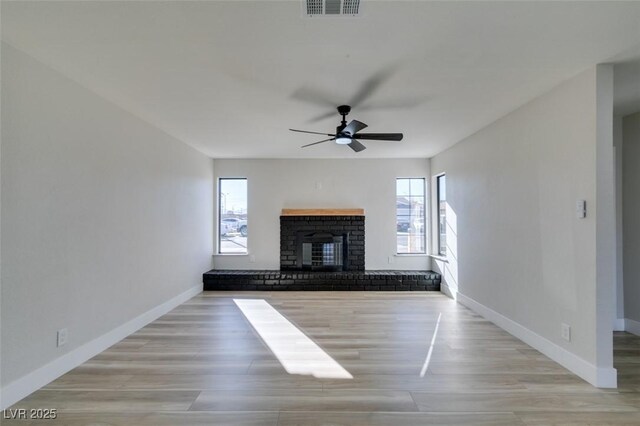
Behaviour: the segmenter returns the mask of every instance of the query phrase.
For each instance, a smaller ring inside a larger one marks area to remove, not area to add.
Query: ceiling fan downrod
[[[337,131],[336,133],[338,134],[347,126],[346,117],[350,112],[352,108],[348,105],[342,105],[337,107],[338,113],[342,116],[342,120],[341,125],[337,127]]]

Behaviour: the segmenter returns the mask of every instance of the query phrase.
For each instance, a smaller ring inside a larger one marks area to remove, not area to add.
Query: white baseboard
[[[582,378],[594,386],[601,388],[617,388],[617,370],[614,368],[599,368],[556,344],[497,312],[462,294],[458,293],[457,301],[471,309],[485,318],[524,342],[538,350],[548,357]]]
[[[640,336],[640,322],[628,318],[624,320],[625,324],[625,326],[624,331],[626,331],[635,335]]]
[[[161,304],[103,335],[73,350],[26,375],[10,383],[0,390],[0,409],[5,409],[96,355],[188,300],[202,292],[202,283]]]
[[[625,319],[623,318],[619,318],[614,320],[613,329],[613,331],[625,331]]]

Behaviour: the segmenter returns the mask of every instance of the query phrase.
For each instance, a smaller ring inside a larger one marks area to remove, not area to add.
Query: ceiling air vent
[[[305,15],[309,17],[322,16],[355,16],[359,14],[360,0],[303,0],[303,4],[305,8]]]

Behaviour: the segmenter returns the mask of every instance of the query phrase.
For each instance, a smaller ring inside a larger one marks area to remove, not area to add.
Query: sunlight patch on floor
[[[432,338],[428,353],[424,364],[422,369],[420,373],[420,377],[424,377],[428,368],[431,358],[436,339],[441,318],[442,314],[443,313],[439,313],[438,317]]]
[[[263,299],[234,299],[235,303],[253,327],[289,374],[311,375],[317,378],[350,379],[354,377],[300,330]]]

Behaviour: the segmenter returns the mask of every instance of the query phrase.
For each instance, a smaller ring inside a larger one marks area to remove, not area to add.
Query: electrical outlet
[[[388,256],[388,262],[389,264],[393,264],[394,262],[394,256]]]
[[[571,328],[568,324],[562,323],[561,326],[561,337],[565,340],[569,342],[571,341]]]
[[[255,263],[256,260],[255,255],[250,255],[249,258],[249,262],[251,263]]]
[[[68,340],[68,329],[64,328],[57,331],[57,347],[60,347],[66,344]]]

